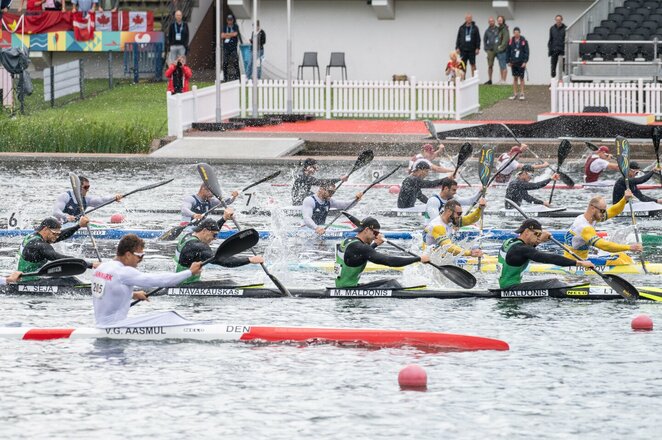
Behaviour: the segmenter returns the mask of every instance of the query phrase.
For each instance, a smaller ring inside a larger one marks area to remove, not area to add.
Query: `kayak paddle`
[[[204,183],[219,200],[222,207],[227,208],[227,205],[223,199],[221,189],[216,174],[212,167],[205,163],[199,163],[196,167]],[[271,274],[263,263],[259,263],[265,273],[276,286],[283,296],[291,297],[292,296],[288,289],[272,274]],[[237,230],[241,230],[241,227],[233,216],[232,220]],[[250,248],[254,255],[257,255],[254,249]]]
[[[567,139],[563,139],[560,144],[557,151],[557,164],[556,173],[559,174],[560,172],[560,168],[563,163],[569,154],[572,148],[571,143]],[[549,201],[550,206],[551,204],[554,193],[557,180],[554,180],[551,191]]]
[[[136,189],[124,194],[122,194],[121,198],[124,198],[135,193],[145,191],[159,187],[172,182],[174,178],[148,185],[147,186]],[[100,205],[87,210],[86,210],[84,215],[86,215],[108,205],[116,202],[116,200],[114,199],[104,203]]]
[[[472,155],[473,149],[472,145],[466,141],[460,148],[458,155],[457,162],[453,176],[457,175],[459,169],[466,161]]]
[[[347,177],[351,176],[354,172],[366,166],[371,163],[374,158],[374,154],[372,150],[363,150],[358,156],[351,170],[347,175]],[[336,187],[336,191],[341,187],[344,182],[341,181]]]
[[[431,120],[424,120],[424,123],[430,134],[436,141],[438,146],[441,144],[438,135],[436,128]],[[457,174],[470,188],[472,186],[470,182],[458,171]],[[453,162],[451,158],[444,151],[443,157],[451,163]]]
[[[242,189],[240,192],[243,192],[262,183],[272,180],[281,174],[281,171],[279,170],[270,175],[251,184]]]
[[[237,232],[222,242],[218,247],[214,256],[202,262],[202,266],[212,263],[215,264],[220,264],[228,258],[252,248],[254,246],[259,242],[259,234],[256,230],[251,228]],[[156,288],[145,295],[148,297],[165,288]],[[143,300],[136,300],[131,303],[132,306]]]
[[[629,180],[630,160],[630,150],[629,141],[625,138],[621,136],[616,136],[616,157],[619,169],[624,179],[626,187],[626,191],[630,189]],[[628,202],[631,215],[631,220],[635,235],[635,239],[637,243],[641,243],[639,232],[636,224],[636,220],[631,199]],[[641,251],[640,256],[640,262],[645,273],[648,274],[643,254]]]
[[[482,145],[479,161],[479,178],[482,185],[481,195],[484,199],[489,184],[493,166],[494,158],[494,148],[487,145]],[[478,244],[480,250],[481,240],[483,235],[484,223],[484,212],[481,212],[479,224],[479,233]],[[478,272],[482,271],[481,270],[482,257],[478,257]]]
[[[571,187],[575,187],[575,182],[570,176],[563,172],[557,171],[561,179],[567,186]],[[522,144],[517,138],[512,130],[504,123],[498,124],[505,128],[510,135],[518,144]],[[544,162],[532,149],[528,149],[531,155],[539,161],[539,162],[544,163]],[[553,171],[555,170],[549,165],[546,167]]]
[[[631,284],[629,282],[618,276],[613,274],[605,274],[595,268],[590,268],[599,276],[615,291],[619,293],[622,297],[629,301],[636,300],[639,296],[638,290]],[[582,261],[586,261],[581,258],[565,245],[558,241],[552,236],[550,236],[550,240],[566,251],[576,259]],[[523,210],[519,206],[509,199],[504,199],[510,203],[525,219],[529,218]]]
[[[429,264],[438,270],[448,279],[458,285],[466,289],[472,289],[476,284],[477,280],[471,273],[462,268],[452,265],[438,265],[429,261]],[[344,211],[341,213],[346,216],[350,221],[358,226],[361,222],[358,218]],[[419,256],[389,241],[384,241],[399,250],[415,257],[419,257]]]
[[[65,258],[57,260],[49,261],[36,272],[22,273],[21,277],[35,276],[44,277],[65,277],[79,275],[85,272],[88,268],[88,264],[85,260],[76,258]]]
[[[586,141],[584,142],[588,149],[589,149],[593,152],[597,152],[599,148],[598,146],[590,142]]]
[[[401,165],[398,165],[391,171],[373,182],[369,185],[362,191],[363,195],[374,186],[379,183],[385,180],[396,172],[401,168]],[[343,215],[342,211],[337,215],[323,228],[328,229],[334,223]],[[343,208],[343,210],[348,210],[355,206],[358,203],[359,199],[355,197],[355,200],[350,203],[347,207]]]
[[[74,196],[81,212],[85,212],[84,211],[83,199],[80,190],[81,185],[80,180],[78,176],[72,172],[70,172],[69,175],[71,185]],[[92,234],[89,224],[86,227],[92,244],[98,259],[101,263],[102,259],[95,240]]]

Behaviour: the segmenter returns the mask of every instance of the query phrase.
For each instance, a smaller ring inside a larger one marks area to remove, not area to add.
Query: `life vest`
[[[34,241],[43,240],[43,238],[36,232],[29,235],[24,238],[19,248],[18,257],[19,260],[17,270],[25,273],[38,271],[41,267],[47,263],[46,259],[41,260],[36,262],[28,261],[24,258],[23,253],[28,244]],[[33,281],[39,278],[34,276],[32,277],[21,277],[21,282]]]
[[[506,257],[509,250],[515,245],[520,243],[524,244],[522,240],[518,238],[512,238],[505,241],[499,251],[498,260],[501,270],[499,281],[500,288],[504,289],[521,283],[522,278],[522,274],[528,267],[531,261],[527,261],[523,266],[515,266],[509,265],[506,261]]]
[[[592,154],[587,160],[584,167],[585,177],[585,182],[589,183],[598,181],[599,178],[602,172],[598,173],[593,172],[590,168],[592,163],[600,157]]]
[[[321,225],[325,224],[327,216],[331,206],[331,201],[327,200],[322,203],[321,204],[315,196],[311,196],[315,203],[315,207],[313,208],[312,219],[316,225]]]
[[[180,263],[181,253],[184,249],[187,244],[194,241],[199,241],[199,238],[198,238],[192,234],[187,234],[181,238],[178,242],[175,252],[175,254],[173,258],[176,264],[176,272],[180,272],[189,269],[189,267],[185,266]],[[193,275],[180,283],[182,284],[188,284],[199,281],[201,278],[200,274],[196,274],[198,275]]]
[[[81,214],[86,210],[87,206],[87,202],[85,197],[82,197],[83,209],[81,210],[72,192],[73,191],[67,191],[68,196],[69,194],[69,199],[66,204],[63,210],[64,213],[75,217]]]
[[[367,261],[361,265],[356,267],[348,266],[344,261],[344,253],[350,244],[360,240],[355,237],[345,239],[336,246],[336,260],[334,269],[337,276],[335,282],[336,288],[350,287],[354,287],[358,285],[360,277],[367,264]]]
[[[198,214],[203,214],[208,211],[212,207],[211,202],[210,200],[204,201],[201,200],[197,195],[193,195],[194,200],[194,204],[191,206],[190,210]]]

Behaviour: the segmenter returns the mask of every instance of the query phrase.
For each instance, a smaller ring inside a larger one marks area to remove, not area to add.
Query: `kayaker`
[[[22,274],[22,272],[18,271],[16,271],[14,272],[8,276],[0,276],[0,286],[5,285],[11,283],[17,283]]]
[[[594,154],[590,155],[586,161],[584,166],[585,182],[588,183],[597,182],[602,174],[605,170],[614,171],[619,171],[619,167],[617,163],[608,159],[613,159],[613,157],[610,153],[609,147],[602,145],[598,149]]]
[[[312,158],[308,158],[303,161],[302,167],[295,179],[292,188],[292,205],[297,206],[301,206],[305,198],[313,194],[311,190],[311,186],[320,186],[329,183],[335,183],[339,181],[345,182],[348,180],[348,176],[343,176],[336,178],[319,179],[313,176],[318,170],[318,161]]]
[[[435,246],[437,250],[454,255],[458,255],[478,257],[484,255],[480,249],[466,249],[454,244],[452,240],[454,229],[473,224],[479,220],[485,207],[487,202],[484,198],[479,198],[478,207],[469,214],[463,217],[463,210],[462,206],[457,200],[453,199],[447,202],[444,206],[442,212],[425,227],[425,242],[426,246]]]
[[[565,244],[571,248],[577,255],[584,259],[588,258],[590,247],[594,247],[612,253],[620,253],[618,259],[610,262],[610,264],[628,264],[633,261],[627,254],[621,253],[627,251],[638,252],[643,252],[643,246],[639,243],[629,245],[616,243],[607,240],[597,235],[595,228],[596,222],[603,222],[620,214],[624,209],[628,200],[633,197],[632,191],[625,191],[623,197],[614,205],[607,207],[606,201],[603,196],[596,196],[591,199],[584,213],[576,217],[570,228],[565,235]],[[569,258],[574,258],[567,252],[563,254]]]
[[[551,236],[550,232],[543,230],[542,225],[536,219],[526,219],[516,231],[517,237],[506,240],[501,247],[498,257],[498,261],[500,268],[499,284],[501,289],[518,290],[546,289],[563,286],[557,279],[541,279],[522,283],[522,274],[527,268],[531,261],[546,264],[551,264],[564,267],[580,266],[586,268],[595,267],[591,261],[579,261],[556,254],[537,250],[536,246],[548,240]]]
[[[408,169],[409,173],[413,172],[416,165],[421,162],[426,162],[430,167],[431,171],[439,173],[450,173],[454,172],[454,168],[449,168],[439,165],[435,165],[433,161],[439,157],[439,155],[443,153],[445,146],[441,143],[436,150],[433,145],[428,143],[422,146],[421,153],[415,155],[410,159]]]
[[[181,272],[191,267],[192,263],[206,260],[214,256],[215,252],[211,249],[210,244],[216,237],[225,219],[217,221],[208,218],[201,221],[193,230],[193,232],[182,237],[179,241],[176,248],[174,259],[177,265],[176,272]],[[238,267],[249,264],[260,264],[265,262],[263,256],[251,256],[249,257],[230,257],[223,261],[220,265],[224,267]],[[181,284],[189,284],[200,280],[200,275],[196,274],[184,280]]]
[[[410,208],[414,206],[417,199],[423,203],[427,203],[428,199],[421,190],[421,188],[433,188],[439,186],[441,183],[442,179],[434,180],[425,180],[431,170],[430,165],[426,162],[419,162],[414,168],[410,175],[405,178],[401,185],[397,203],[397,208]]]
[[[82,227],[87,226],[89,220],[86,216],[82,216],[76,225],[63,230],[60,221],[53,217],[48,217],[41,222],[32,234],[26,236],[23,240],[19,249],[18,258],[19,258],[17,270],[23,272],[33,272],[37,271],[49,261],[72,257],[59,253],[53,248],[52,243],[60,242],[72,236]],[[34,281],[39,277],[21,277],[21,282]],[[99,262],[89,263],[89,269],[98,266]]]
[[[83,176],[79,176],[80,184],[80,192],[82,197],[83,205],[82,211],[78,204],[72,190],[68,190],[57,197],[53,208],[52,215],[58,220],[62,222],[74,222],[78,216],[82,215],[85,210],[89,207],[95,207],[113,200],[120,201],[123,195],[119,194],[102,196],[94,196],[88,195],[90,187],[89,179]]]
[[[549,202],[541,200],[529,194],[528,191],[542,188],[544,187],[553,180],[559,180],[559,175],[555,173],[552,177],[538,182],[531,182],[532,176],[535,170],[534,166],[530,165],[524,165],[517,175],[517,178],[509,183],[506,192],[506,199],[512,200],[514,202],[519,206],[525,201],[534,204],[541,204],[547,207],[550,206]],[[505,202],[506,209],[511,209],[511,205],[509,202]]]
[[[337,276],[335,283],[336,287],[341,288],[353,287],[388,288],[400,287],[399,282],[392,280],[380,280],[359,285],[359,280],[368,262],[393,267],[400,267],[419,262],[427,263],[431,260],[427,254],[419,257],[400,257],[387,255],[379,252],[375,249],[385,241],[384,237],[380,233],[380,224],[374,217],[365,217],[355,229],[357,233],[356,237],[346,238],[340,243],[336,245],[336,261],[335,268]]]
[[[181,220],[187,222],[201,218],[204,213],[217,206],[220,205],[220,200],[214,196],[211,190],[203,183],[201,185],[197,194],[186,196],[182,199],[181,212],[182,215]],[[239,194],[237,191],[232,191],[231,196],[225,199],[225,204],[228,205],[234,202]]]
[[[135,269],[144,257],[144,241],[132,233],[121,238],[118,244],[115,259],[103,263],[97,267],[92,278],[91,287],[96,326],[121,326],[121,322],[127,318],[128,313],[132,299],[139,300],[148,300],[145,291],[133,291],[136,287],[143,288],[173,287],[192,276],[201,274],[201,262],[194,262],[189,269],[175,273],[160,272],[148,274]],[[151,325],[148,321],[143,325]]]
[[[520,144],[519,146],[514,146],[506,153],[501,154],[497,160],[495,170],[501,170],[510,160],[512,158],[518,154],[521,154],[528,150],[528,145],[524,144]],[[506,183],[510,181],[512,173],[523,168],[524,164],[520,163],[515,159],[498,174],[495,179],[495,182],[500,183]],[[535,169],[540,169],[548,167],[549,165],[547,161],[542,164],[531,165]]]
[[[441,214],[444,205],[451,199],[456,200],[462,206],[473,206],[479,198],[481,194],[480,190],[470,197],[457,197],[456,195],[458,184],[455,180],[449,177],[441,178],[441,188],[440,193],[434,195],[429,198],[426,204],[426,214],[428,219],[432,220]]]
[[[315,231],[316,234],[323,235],[326,230],[324,227],[330,209],[345,209],[355,200],[340,200],[333,198],[336,190],[335,182],[327,182],[319,187],[317,194],[306,197],[303,201],[302,210],[303,221],[305,226]],[[360,200],[363,195],[361,191],[354,196]]]
[[[640,202],[651,202],[662,203],[662,199],[657,199],[648,196],[642,193],[637,186],[646,182],[655,174],[660,172],[662,168],[656,167],[638,177],[637,176],[641,169],[641,166],[635,161],[631,161],[628,175],[629,179],[629,186],[632,193]],[[612,199],[614,203],[622,199],[626,189],[625,179],[621,176],[616,182],[613,189]]]

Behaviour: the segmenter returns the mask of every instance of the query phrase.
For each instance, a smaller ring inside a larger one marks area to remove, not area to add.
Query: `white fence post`
[[[193,97],[193,101],[192,118],[193,122],[198,122],[198,97],[197,93],[198,89],[197,85],[193,85],[192,88],[191,93]]]
[[[241,74],[240,81],[240,114],[242,118],[246,118],[247,108],[246,110],[247,105],[246,96],[246,76]]]
[[[459,78],[456,78],[455,83],[455,97],[454,120],[461,120],[460,109],[464,106],[463,97],[464,99],[461,89],[461,82]]]
[[[326,76],[325,81],[325,113],[326,119],[331,119],[331,113],[332,115],[331,108],[332,108],[331,103],[332,96],[331,91],[331,76]]]
[[[637,94],[637,102],[638,104],[637,109],[637,113],[641,114],[643,113],[644,97],[644,87],[643,80],[641,77],[638,81]]]
[[[554,77],[551,80],[551,88],[550,86],[551,94],[551,112],[554,113],[558,112],[557,94],[558,84]]]
[[[410,80],[410,98],[409,102],[410,106],[410,119],[415,120],[417,116],[418,105],[417,92],[417,86],[416,77],[412,76]]]
[[[175,97],[176,105],[176,111],[178,123],[177,132],[177,138],[183,138],[183,116],[182,93],[178,93]]]

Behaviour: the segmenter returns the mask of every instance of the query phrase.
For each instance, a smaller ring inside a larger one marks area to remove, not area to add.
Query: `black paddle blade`
[[[342,211],[342,214],[346,216],[350,222],[352,222],[355,226],[359,226],[361,224],[361,220],[345,211]]]
[[[585,144],[591,151],[596,152],[598,151],[599,147],[594,144],[590,142],[585,141]]]
[[[237,232],[221,243],[218,248],[215,255],[209,262],[218,263],[232,256],[248,250],[254,246],[259,242],[259,234],[256,230],[251,228]]]
[[[492,172],[494,160],[494,148],[483,144],[481,151],[479,162],[479,177],[482,185],[485,187],[488,185]]]
[[[466,289],[470,289],[476,286],[477,281],[474,275],[464,269],[457,266],[451,265],[434,265],[444,276],[452,282]]]
[[[163,241],[168,241],[177,239],[182,232],[186,227],[188,225],[184,225],[182,226],[176,226],[168,230],[158,237],[158,240]]]
[[[222,192],[219,184],[218,179],[214,170],[211,166],[205,163],[198,163],[196,167],[204,183],[214,195],[220,200],[222,200]]]
[[[463,165],[466,161],[472,154],[473,150],[472,144],[467,142],[462,145],[459,150],[457,162],[456,169]]]
[[[240,192],[243,192],[262,183],[272,180],[281,174],[281,171],[279,170],[268,176],[243,188]]]
[[[574,187],[575,185],[575,183],[573,179],[565,173],[559,170],[558,173],[561,180],[565,184],[570,187]]]
[[[659,151],[660,141],[661,138],[662,140],[662,127],[658,126],[654,126],[652,129],[652,140],[653,144],[656,154],[657,155]]]
[[[424,122],[427,129],[432,137],[436,140],[438,140],[438,134],[436,128],[431,120],[425,120]]]
[[[374,154],[372,150],[365,150],[361,152],[357,158],[353,168],[352,171],[353,172],[368,165],[370,163],[371,163],[374,158]]]
[[[51,261],[42,266],[37,272],[23,274],[23,276],[57,277],[63,277],[79,275],[83,273],[87,270],[87,263],[84,259],[68,258]]]
[[[617,136],[615,141],[616,146],[617,162],[621,173],[627,180],[630,166],[629,160],[630,156],[630,148],[629,143],[627,139],[621,136]]]
[[[612,274],[600,274],[602,278],[612,289],[616,291],[628,301],[636,301],[639,297],[639,292],[634,286],[624,279],[616,275]]]
[[[567,139],[563,139],[559,145],[557,154],[558,160],[558,166],[560,167],[568,156],[572,149],[572,145]]]

